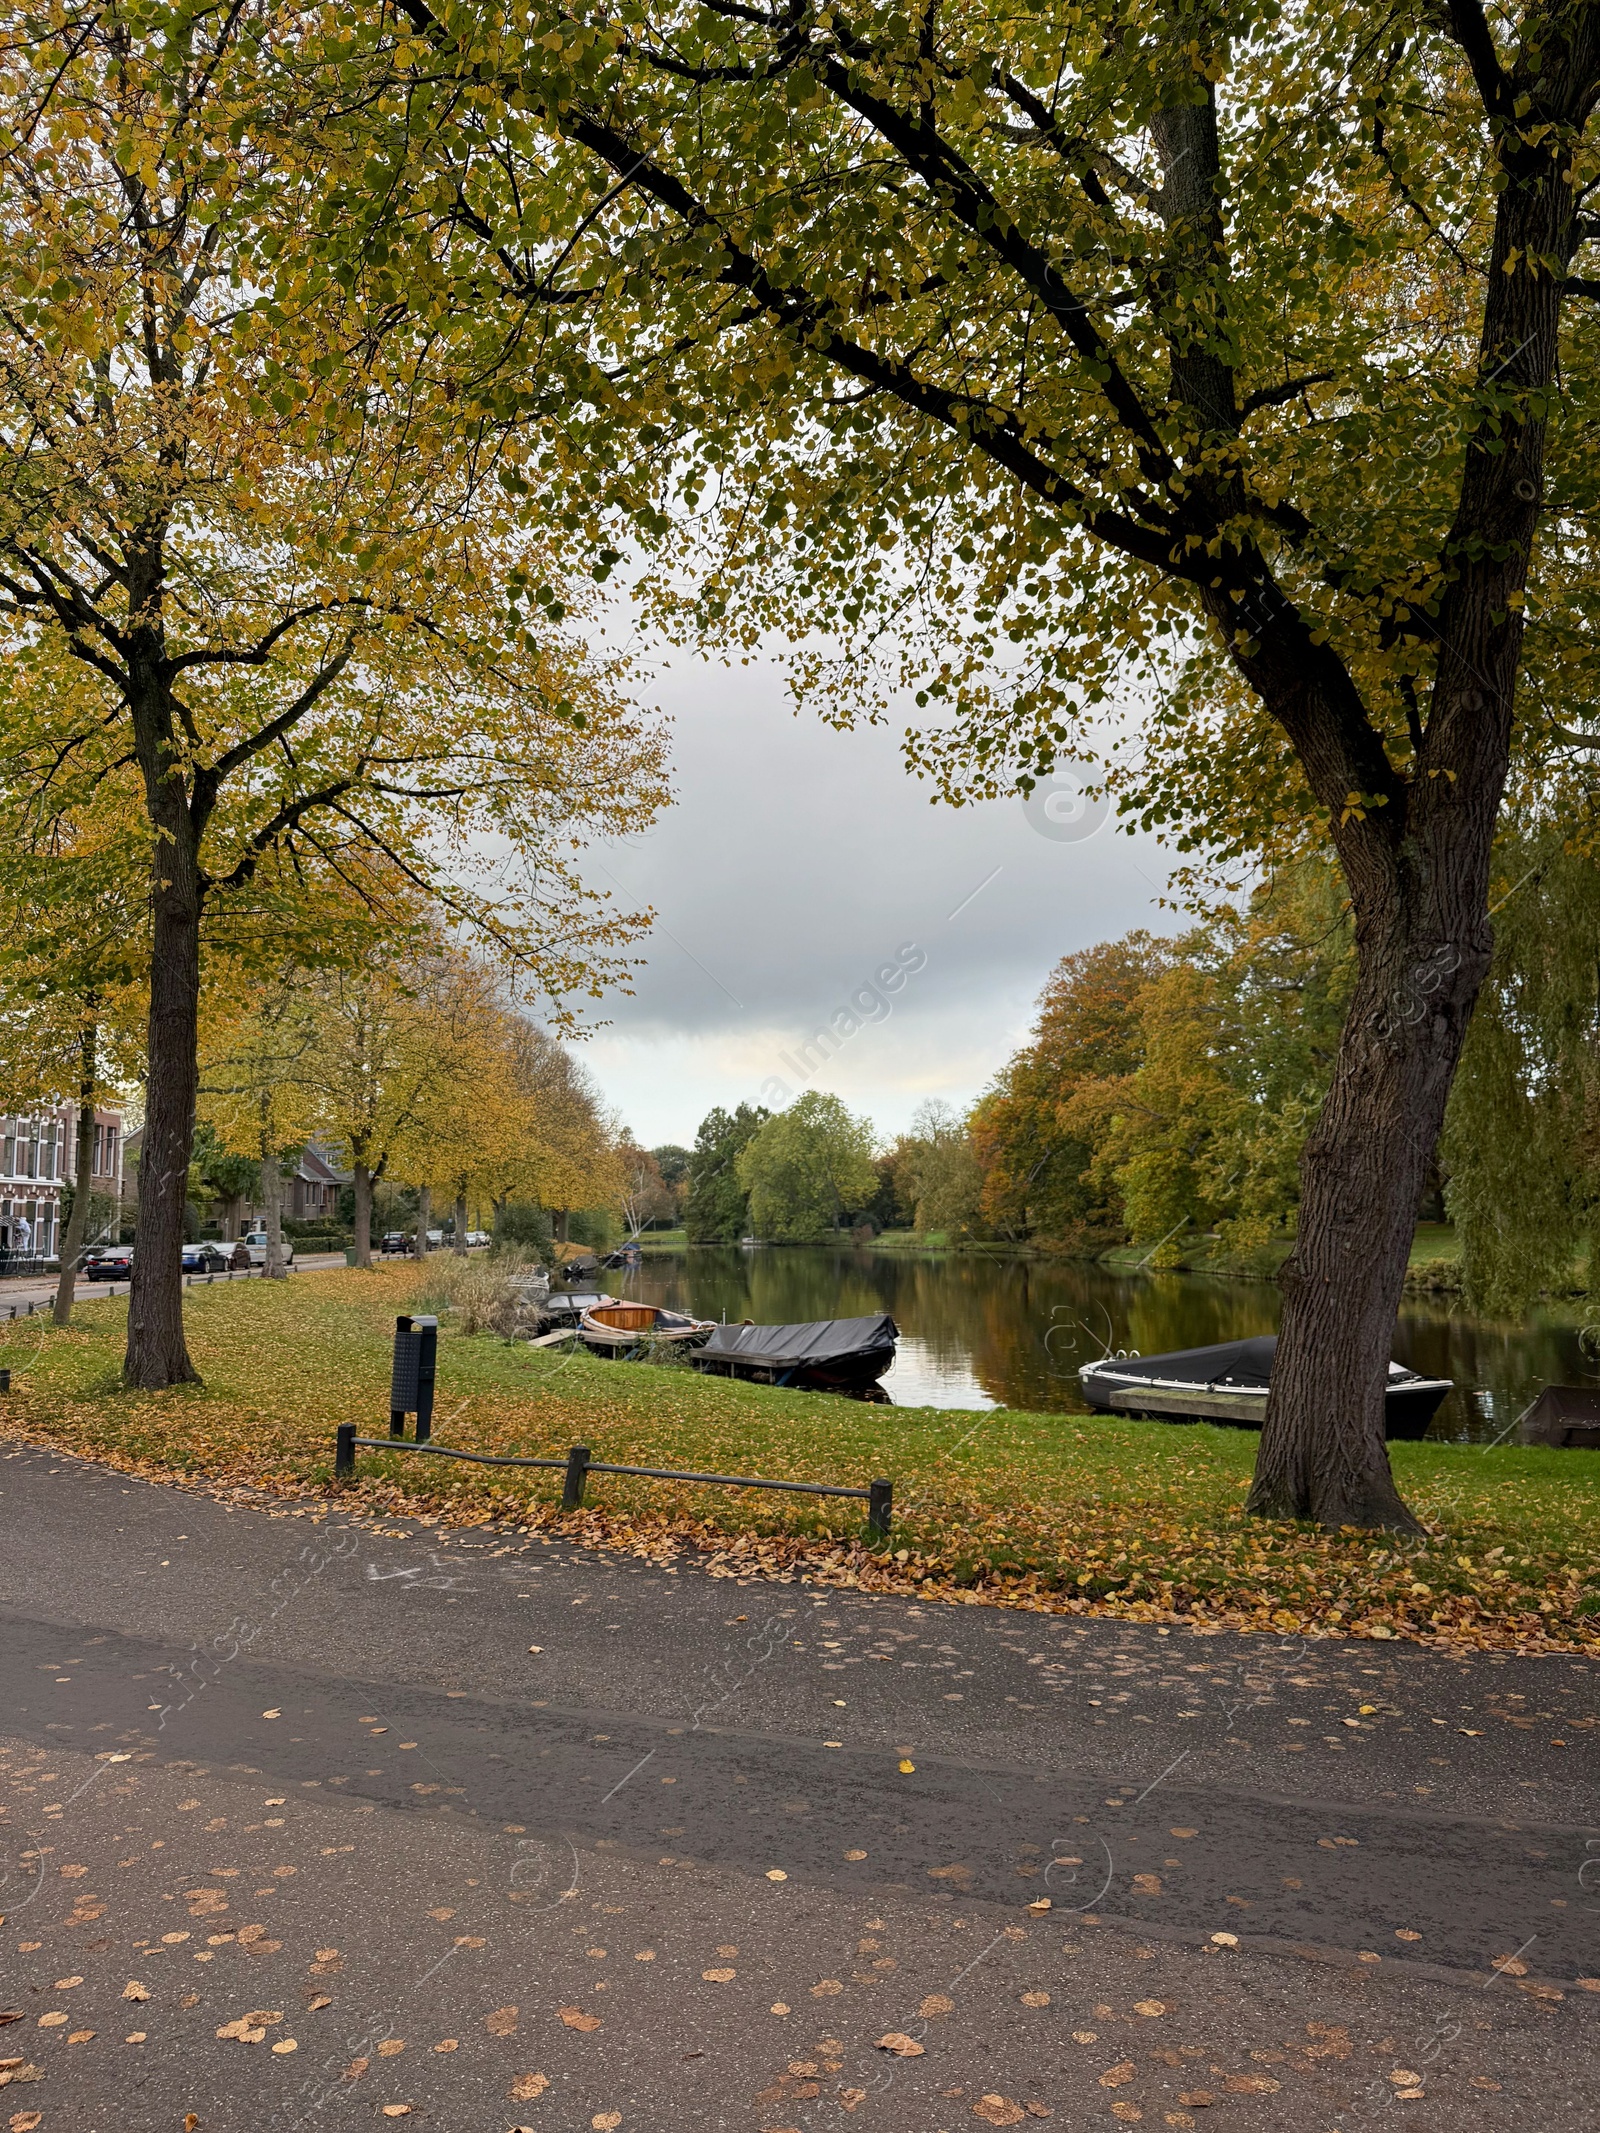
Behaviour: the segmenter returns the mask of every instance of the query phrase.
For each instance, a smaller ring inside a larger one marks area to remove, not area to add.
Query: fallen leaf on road
[[[1164,2015],[1167,2010],[1166,2004],[1156,1999],[1144,1999],[1134,2003],[1134,2011],[1143,2016],[1153,2018]]]
[[[888,2032],[876,2041],[876,2048],[900,2057],[924,2056],[925,2047],[904,2033]]]
[[[327,1995],[319,1995],[308,2001],[308,2011],[314,2012],[324,2009],[333,2003]]]
[[[1411,1943],[1418,1942],[1423,1938],[1422,1934],[1413,1929],[1396,1929],[1394,1937],[1404,1942]]]
[[[1099,2085],[1105,2088],[1113,2088],[1124,2084],[1134,2078],[1136,2069],[1132,2061],[1123,2061],[1104,2072],[1099,2078]]]
[[[908,1759],[901,1759],[898,1765],[898,1770],[903,1774],[912,1774],[915,1769],[914,1763]]]
[[[1481,2090],[1500,2092],[1502,2085],[1488,2076],[1471,2076],[1471,2085]]]
[[[405,2048],[404,2040],[389,2038],[380,2043],[377,2047],[377,2055],[385,2057],[398,2056]]]
[[[916,2011],[920,2017],[935,2017],[947,2015],[953,2011],[954,2003],[948,1996],[937,1994],[928,1994],[921,2000]]]
[[[841,1981],[830,1979],[823,1979],[811,1989],[811,1996],[818,1998],[836,1996],[842,1992],[843,1988]]]
[[[1238,1937],[1232,1933],[1224,1932],[1217,1932],[1210,1936],[1212,1944],[1229,1948],[1236,1948],[1239,1944]]]
[[[1493,1957],[1491,1967],[1504,1974],[1519,1977],[1527,1975],[1527,1966],[1518,1960],[1514,1955],[1508,1954]]]
[[[865,1850],[857,1849],[853,1849],[845,1851],[844,1856],[847,1861],[856,1862],[864,1861],[868,1855]]]
[[[1133,1886],[1143,1894],[1158,1895],[1162,1892],[1162,1883],[1159,1875],[1152,1873],[1138,1873],[1133,1876]]]
[[[1031,2100],[1026,2107],[1028,2115],[1038,2118],[1046,2118],[1054,2115],[1051,2107]]]
[[[516,2031],[519,2013],[518,2007],[513,2004],[496,2009],[485,2018],[484,2027],[489,2034],[497,2036],[508,2036]]]
[[[766,1871],[765,1878],[773,1882],[785,1882],[788,1877],[786,1871],[779,1869],[771,1869]]]
[[[297,2041],[291,2037],[275,2042],[271,2047],[272,2053],[280,2055],[284,2055],[292,2053],[298,2049]]]
[[[261,1716],[265,1719],[278,1719],[281,1715],[281,1709],[277,1708],[262,1711]]]
[[[151,1996],[148,1990],[140,1981],[130,1980],[125,1986],[121,1995],[123,2001],[147,2002]]]
[[[1194,1838],[1198,1833],[1195,1827],[1172,1827],[1168,1833],[1174,1837],[1182,1839]]]
[[[401,2116],[410,2115],[410,2106],[403,2104],[389,2104],[382,2107],[382,2115],[391,2118],[397,2118]]]
[[[1140,2122],[1143,2117],[1143,2111],[1138,2105],[1125,2101],[1117,2101],[1111,2107],[1113,2116],[1126,2123]]]
[[[1031,1914],[1040,1915],[1052,1909],[1052,1900],[1046,1897],[1037,1899],[1029,1903],[1027,1908]]]
[[[593,2114],[591,2121],[591,2126],[595,2133],[612,2133],[622,2123],[622,2114],[619,2110]]]
[[[1212,2093],[1201,2090],[1181,2093],[1178,2100],[1180,2104],[1190,2109],[1206,2108],[1214,2105],[1217,2099]]]
[[[1098,2041],[1098,2032],[1083,2030],[1072,2032],[1074,2041],[1082,2045],[1088,2045]]]
[[[997,2093],[984,2095],[972,2108],[972,2115],[993,2126],[1011,2126],[1021,2123],[1026,2115],[1024,2109],[1013,2101]]]
[[[718,1983],[724,1983],[733,1980],[737,1974],[736,1969],[730,1966],[723,1966],[702,1971],[701,1976],[703,1981]]]
[[[37,2020],[37,2026],[44,2027],[51,2027],[64,2026],[69,2018],[66,2013],[59,2011],[52,2011],[39,2016]]]
[[[839,2097],[841,2108],[852,2113],[867,2097],[867,2090],[852,2087],[844,2090]]]
[[[1234,2094],[1265,2094],[1277,2092],[1282,2086],[1277,2080],[1265,2075],[1254,2074],[1226,2075],[1223,2086],[1225,2090]]]
[[[542,2095],[549,2086],[549,2077],[542,2072],[533,2072],[520,2077],[513,2083],[508,2093],[511,2100],[520,2101],[533,2100]]]
[[[776,2016],[786,2016],[792,2011],[787,2003],[779,2002],[771,2004],[770,2012]]]
[[[41,2124],[42,2114],[37,2112],[20,2112],[12,2115],[9,2122],[11,2133],[30,2133]]]
[[[591,2032],[601,2027],[601,2021],[599,2017],[586,2013],[574,2006],[570,2006],[557,2009],[558,2017],[567,2028],[582,2032]]]
[[[540,1654],[542,1651],[542,1647],[535,1645],[530,1645],[527,1649],[530,1654]]]
[[[1020,2004],[1032,2008],[1039,2008],[1048,2007],[1051,2003],[1051,1997],[1048,1992],[1040,1991],[1029,1991],[1020,1995]]]
[[[96,2033],[93,2029],[81,2029],[70,2033],[67,2040],[70,2045],[90,2041],[95,2037]]]

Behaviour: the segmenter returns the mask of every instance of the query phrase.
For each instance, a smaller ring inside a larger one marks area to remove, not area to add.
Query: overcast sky
[[[929,804],[928,789],[903,768],[897,727],[837,733],[808,712],[792,713],[781,674],[771,666],[728,669],[680,658],[657,668],[649,691],[672,714],[675,804],[648,835],[593,849],[584,867],[592,881],[658,913],[632,997],[612,995],[600,1011],[610,1022],[580,1048],[610,1102],[644,1144],[688,1143],[711,1106],[788,1101],[808,1085],[833,1091],[891,1136],[928,1095],[965,1107],[1026,1034],[1039,989],[1062,954],[1142,924],[1175,931],[1179,921],[1156,907],[1171,862],[1160,846],[1093,823],[1070,778],[1027,811],[1018,798],[960,810]]]

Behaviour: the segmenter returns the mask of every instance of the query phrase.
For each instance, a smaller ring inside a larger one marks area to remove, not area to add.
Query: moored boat
[[[579,1329],[585,1311],[614,1304],[619,1300],[599,1289],[553,1290],[544,1298],[540,1307],[541,1328],[545,1332]]]
[[[1600,1387],[1547,1386],[1518,1419],[1519,1442],[1552,1448],[1600,1449]]]
[[[1264,1336],[1147,1356],[1109,1356],[1078,1369],[1084,1398],[1096,1411],[1180,1422],[1206,1421],[1258,1429],[1263,1423],[1277,1341],[1275,1336]],[[1386,1438],[1415,1440],[1424,1436],[1435,1412],[1453,1386],[1449,1379],[1427,1378],[1391,1360],[1385,1399]]]
[[[716,1329],[716,1321],[696,1319],[664,1307],[639,1302],[608,1300],[583,1311],[580,1328],[585,1345],[595,1353],[639,1357],[668,1348],[699,1347]]]
[[[690,1358],[698,1369],[767,1384],[816,1390],[862,1392],[876,1385],[894,1360],[899,1329],[887,1313],[853,1319],[773,1325],[740,1324],[716,1326],[707,1342]]]

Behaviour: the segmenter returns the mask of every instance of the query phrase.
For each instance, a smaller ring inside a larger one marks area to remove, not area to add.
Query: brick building
[[[27,1115],[12,1115],[0,1120],[0,1262],[13,1266],[30,1261],[48,1261],[57,1257],[64,1220],[62,1201],[64,1185],[75,1184],[77,1106],[68,1103]],[[113,1109],[96,1110],[91,1158],[90,1193],[105,1203],[101,1221],[91,1220],[91,1242],[96,1234],[116,1234],[123,1183],[124,1152],[121,1114]]]

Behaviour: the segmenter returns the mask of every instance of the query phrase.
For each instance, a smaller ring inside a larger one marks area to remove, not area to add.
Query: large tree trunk
[[[371,1267],[371,1241],[373,1182],[370,1169],[363,1157],[355,1156],[353,1162],[354,1214],[353,1220],[355,1261],[359,1267]]]
[[[282,1173],[277,1152],[264,1125],[261,1140],[261,1179],[264,1219],[267,1241],[263,1273],[266,1279],[283,1279],[287,1277],[282,1238]]]
[[[79,1101],[75,1140],[75,1183],[72,1209],[60,1245],[60,1269],[52,1319],[57,1325],[69,1324],[74,1301],[77,1268],[87,1232],[91,1190],[94,1115],[97,1078],[97,1027],[89,1020],[80,1035]]]
[[[1285,1308],[1249,1509],[1263,1515],[1310,1518],[1325,1526],[1419,1528],[1394,1485],[1384,1438],[1385,1387],[1420,1192],[1429,1172],[1472,1006],[1489,961],[1489,929],[1482,896],[1467,894],[1454,914],[1419,933],[1395,915],[1386,926],[1358,924],[1358,981],[1325,1104],[1303,1153],[1299,1240],[1281,1274]]]
[[[148,1088],[123,1379],[129,1386],[149,1390],[200,1380],[184,1342],[181,1256],[196,1103],[201,885],[190,814],[174,778],[157,786],[151,808],[157,839],[154,867],[151,985],[148,1025]]]

